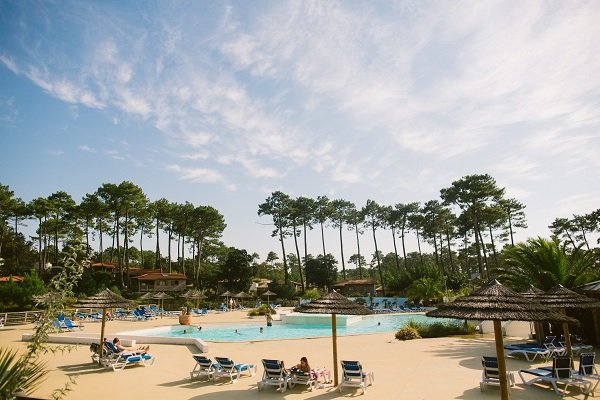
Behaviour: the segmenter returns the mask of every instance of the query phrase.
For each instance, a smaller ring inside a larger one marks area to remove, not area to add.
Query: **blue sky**
[[[269,219],[256,216],[257,206],[276,189],[294,196],[344,198],[362,207],[369,198],[383,205],[438,199],[440,190],[466,174],[489,173],[514,197],[526,204],[529,229],[516,237],[549,236],[547,226],[556,218],[599,209],[600,189],[600,3],[593,1],[500,2],[414,1],[234,1],[165,1],[45,2],[0,0],[0,180],[26,201],[63,189],[78,199],[107,182],[130,180],[142,187],[152,201],[164,197],[172,201],[212,205],[224,213],[228,227],[224,235],[225,243],[261,254],[280,249],[270,234]],[[311,253],[319,253],[317,230],[310,234]],[[384,252],[392,251],[388,232],[380,234]],[[366,235],[361,244],[370,252],[370,238]],[[331,231],[330,247],[334,247],[335,232]]]

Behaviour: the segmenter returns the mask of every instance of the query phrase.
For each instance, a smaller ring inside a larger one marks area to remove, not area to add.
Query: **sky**
[[[556,218],[591,212],[600,206],[600,1],[124,1],[0,1],[0,181],[26,201],[64,189],[78,201],[105,183],[129,180],[141,187],[149,198],[214,206],[226,217],[225,244],[258,253],[263,260],[269,251],[281,249],[272,233],[271,218],[257,216],[258,205],[277,189],[291,196],[342,198],[362,207],[369,198],[384,205],[439,199],[439,191],[467,174],[491,174],[508,195],[524,203],[529,227],[517,233],[517,240],[550,235],[548,225]],[[320,254],[319,231],[309,232],[309,253]],[[390,232],[380,232],[380,251],[393,252]],[[337,255],[337,231],[328,228],[328,250]],[[352,232],[345,232],[346,259],[354,252]],[[373,251],[370,236],[361,238],[363,254]]]

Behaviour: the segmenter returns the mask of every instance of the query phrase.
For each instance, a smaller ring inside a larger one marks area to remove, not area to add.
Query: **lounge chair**
[[[571,339],[571,347],[572,355],[576,356],[584,352],[589,352],[593,351],[593,347],[594,346],[582,343],[580,338],[575,335],[570,335]],[[564,335],[560,335],[558,342],[560,346],[565,347],[565,342]]]
[[[108,350],[108,355],[102,360],[102,364],[106,367],[111,367],[113,371],[122,370],[127,366],[136,365],[148,366],[153,365],[155,358],[153,355],[146,353],[137,354],[125,351],[120,351],[111,341],[104,341],[104,347]]]
[[[216,362],[215,365],[215,370],[213,374],[213,380],[223,377],[229,377],[232,383],[236,382],[241,376],[241,372],[248,372],[250,376],[254,376],[257,368],[255,364],[237,364],[229,358],[223,357],[215,357]]]
[[[266,359],[262,359],[264,370],[262,378],[257,384],[259,392],[266,386],[274,386],[278,387],[281,392],[285,392],[287,388],[288,377],[288,373],[285,369],[283,361],[278,360]]]
[[[206,357],[201,355],[193,355],[193,357],[196,362],[194,368],[190,373],[190,379],[193,379],[194,377],[207,376],[209,380],[213,380],[213,376],[216,369],[213,361]]]
[[[483,356],[481,361],[483,368],[482,375],[482,379],[480,383],[480,389],[483,393],[485,385],[500,385],[500,381],[499,374],[497,357],[487,356]],[[509,389],[515,385],[514,373],[507,371],[507,381],[509,384]]]
[[[339,392],[342,392],[344,387],[361,387],[363,395],[366,392],[367,386],[372,385],[374,381],[374,376],[373,372],[369,372],[363,371],[361,364],[357,361],[341,361],[342,371],[342,380],[338,387]]]
[[[56,319],[54,320],[52,320],[53,326],[60,332],[64,332],[68,331],[70,332],[74,330],[70,328],[66,325],[66,324],[64,320],[60,320]]]
[[[595,353],[581,353],[580,355],[579,368],[577,372],[577,377],[583,378],[589,380],[595,380],[596,382],[594,386],[590,390],[590,392],[594,393],[597,387],[600,382],[600,376],[597,371],[595,365]]]
[[[289,372],[287,385],[291,388],[298,384],[308,386],[309,391],[311,391],[316,387],[317,383],[317,377],[315,373],[309,372],[300,371],[299,369],[295,368],[291,368]]]
[[[545,347],[540,347],[533,343],[518,343],[514,344],[509,344],[504,346],[505,354],[507,356],[524,356],[528,361],[532,362],[538,357],[543,359],[547,359],[552,356],[552,351]]]
[[[77,329],[82,330],[84,329],[84,325],[78,322],[74,322],[70,319],[65,319],[64,322],[65,326],[69,329],[73,330],[77,328]]]
[[[562,343],[559,342],[556,338],[556,336],[546,336],[543,343],[544,347],[551,351],[552,357],[555,356],[562,356],[566,355],[567,350]]]
[[[524,384],[529,385],[538,382],[546,382],[551,384],[556,394],[560,396],[564,395],[569,385],[580,386],[584,394],[588,394],[591,388],[591,382],[587,381],[575,374],[571,367],[571,357],[558,356],[553,358],[553,363],[552,367],[543,367],[531,369],[520,369],[519,374]],[[531,380],[526,380],[523,374],[529,374],[534,376]],[[561,384],[565,385],[561,393],[556,384]]]

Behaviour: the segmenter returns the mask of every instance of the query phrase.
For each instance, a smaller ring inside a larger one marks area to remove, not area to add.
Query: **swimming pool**
[[[258,341],[287,339],[310,338],[316,337],[331,336],[331,326],[320,324],[286,324],[274,321],[274,325],[268,328],[262,320],[255,323],[245,323],[212,325],[202,326],[201,331],[195,326],[186,326],[182,325],[158,328],[135,332],[139,335],[164,337],[195,338],[211,342],[227,342]],[[429,318],[422,314],[411,314],[409,315],[374,315],[364,316],[362,320],[347,326],[337,326],[337,335],[341,336],[390,332],[394,332],[412,320],[426,323],[430,322],[455,321],[451,319]]]

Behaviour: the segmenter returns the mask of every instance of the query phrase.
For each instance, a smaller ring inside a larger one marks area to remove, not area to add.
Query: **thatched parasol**
[[[164,300],[167,299],[172,299],[174,298],[170,295],[164,292],[158,292],[156,293],[155,293],[153,298],[157,300],[159,300],[159,310],[161,318],[162,319],[164,312]]]
[[[105,289],[95,295],[80,300],[73,306],[80,308],[102,308],[102,315],[101,330],[99,352],[99,364],[101,359],[104,340],[105,325],[106,319],[106,309],[121,307],[129,307],[133,304],[128,300],[108,289]]]
[[[229,297],[234,295],[234,294],[227,290],[219,295],[221,297],[226,297],[225,301],[226,309],[227,310],[229,310]]]
[[[333,354],[334,387],[337,387],[338,383],[337,347],[336,314],[347,315],[363,315],[372,314],[372,311],[360,304],[351,301],[334,290],[332,292],[317,300],[299,306],[294,309],[295,312],[317,314],[331,314],[332,328]]]
[[[536,294],[535,299],[546,307],[556,309],[564,315],[566,315],[565,308],[580,309],[600,308],[600,303],[596,300],[577,293],[560,285],[559,285],[544,293],[540,293]],[[572,347],[568,323],[563,322],[563,333],[568,356],[572,356]]]
[[[191,299],[195,299],[196,301],[196,308],[198,308],[200,299],[204,299],[207,297],[198,289],[190,289],[181,295],[180,297]]]
[[[269,290],[267,290],[267,291],[261,294],[261,296],[267,296],[268,307],[270,308],[270,296],[277,296],[277,294]]]
[[[493,321],[502,400],[508,400],[508,390],[501,325],[501,321],[515,320],[520,321],[542,321],[579,323],[577,321],[559,313],[555,312],[547,307],[536,302],[532,299],[521,295],[504,286],[497,281],[493,280],[469,296],[461,297],[450,303],[440,304],[437,309],[426,313],[430,317],[436,317],[481,320],[489,320]]]

